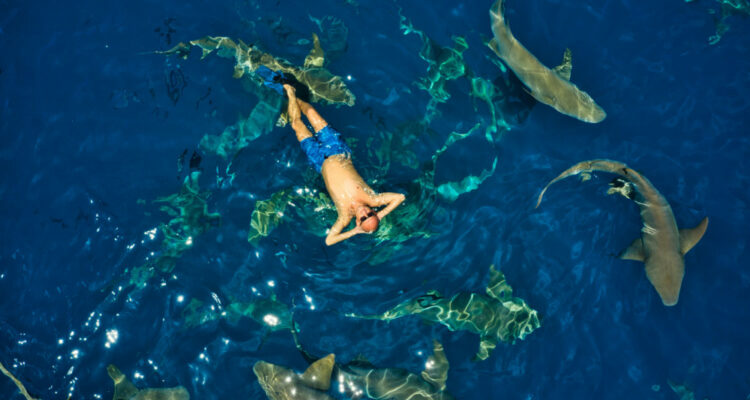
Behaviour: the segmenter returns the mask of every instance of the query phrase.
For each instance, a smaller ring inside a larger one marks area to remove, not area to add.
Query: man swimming
[[[325,241],[329,246],[361,233],[371,233],[378,229],[379,221],[401,204],[406,197],[401,193],[377,193],[370,188],[353,166],[351,159],[351,150],[340,137],[340,133],[330,127],[310,104],[296,97],[294,88],[288,84],[283,85],[289,99],[288,110],[289,119],[298,139],[310,162],[322,175],[329,193],[337,209],[338,218],[330,229]],[[300,117],[303,112],[316,133],[312,134]],[[355,227],[342,233],[342,230],[348,226],[352,218],[355,218]],[[373,208],[386,206],[377,212]]]

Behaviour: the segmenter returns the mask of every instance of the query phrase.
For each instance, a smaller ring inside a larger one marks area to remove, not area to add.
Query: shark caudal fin
[[[109,375],[114,382],[114,399],[129,399],[135,396],[139,391],[127,378],[115,365],[111,364],[107,367],[107,371]]]
[[[680,239],[681,251],[683,255],[693,248],[701,239],[705,233],[709,220],[706,216],[696,227],[688,229],[680,229]]]

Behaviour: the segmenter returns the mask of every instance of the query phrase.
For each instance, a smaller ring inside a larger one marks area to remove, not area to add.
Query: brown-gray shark
[[[643,224],[640,237],[634,240],[630,246],[618,255],[622,259],[641,261],[645,264],[646,275],[666,306],[675,305],[678,301],[684,273],[684,255],[700,241],[706,230],[709,218],[705,218],[693,229],[679,229],[669,203],[647,178],[619,161],[596,159],[581,162],[569,168],[547,184],[540,194],[536,206],[538,207],[546,190],[554,183],[567,177],[579,174],[586,180],[590,178],[590,172],[601,171],[613,173],[623,177],[624,181],[617,180],[607,194],[618,193],[634,200],[639,207]]]
[[[332,353],[325,357],[313,362],[303,374],[298,374],[291,370],[281,366],[262,361],[257,361],[253,367],[253,371],[258,379],[259,383],[270,400],[291,400],[295,399],[316,400],[335,400],[325,392],[329,390],[332,371],[335,361],[335,357]]]
[[[572,69],[570,50],[566,50],[562,64],[554,69],[547,68],[514,37],[504,18],[503,11],[503,0],[497,0],[490,10],[491,25],[494,37],[488,45],[497,55],[515,74],[528,89],[529,93],[537,100],[554,108],[561,113],[589,123],[598,123],[605,119],[606,113],[588,94],[569,81]]]
[[[489,357],[490,353],[496,346],[498,341],[514,343],[516,339],[523,339],[541,325],[536,311],[529,307],[523,299],[512,296],[512,289],[506,281],[503,273],[495,269],[493,264],[489,270],[490,282],[486,289],[486,294],[461,292],[449,298],[443,296],[438,291],[432,290],[421,296],[403,302],[382,314],[376,315],[345,314],[349,317],[389,321],[408,315],[416,315],[427,321],[440,323],[448,327],[451,331],[464,330],[479,334],[481,339],[479,349],[473,360],[483,360]]]
[[[110,364],[107,368],[108,373],[114,382],[114,393],[113,400],[189,400],[190,396],[184,387],[180,386],[172,388],[144,389],[137,389],[116,366]]]
[[[346,364],[335,364],[333,370],[334,382],[338,383],[337,391],[353,399],[357,400],[364,397],[376,400],[454,400],[453,396],[445,390],[449,364],[444,352],[442,344],[433,339],[433,354],[429,356],[425,364],[425,369],[418,375],[402,368],[381,368],[375,366],[361,356]],[[297,336],[297,332],[293,330],[296,346],[306,360],[311,363],[311,367],[328,357],[333,364],[333,354],[319,360],[302,348]],[[329,397],[309,397],[314,400],[328,400]],[[271,400],[286,400],[286,397],[271,398]]]

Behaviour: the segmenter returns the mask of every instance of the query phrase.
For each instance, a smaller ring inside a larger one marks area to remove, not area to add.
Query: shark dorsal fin
[[[108,373],[114,382],[114,395],[113,400],[128,400],[136,396],[139,391],[126,377],[117,367],[112,364],[110,364],[107,368]]]
[[[490,276],[489,283],[486,289],[486,292],[489,296],[499,300],[505,299],[511,296],[512,292],[512,288],[506,281],[504,275],[501,271],[496,270],[494,264],[490,266],[489,275]]]
[[[322,67],[325,60],[324,56],[324,52],[320,44],[320,41],[316,33],[312,33],[313,43],[313,47],[305,58],[304,65],[305,68],[312,67]]]
[[[680,229],[680,239],[681,251],[684,256],[687,252],[691,249],[699,242],[705,233],[708,223],[708,217],[705,217],[696,227],[687,229]]]
[[[562,63],[553,69],[553,70],[557,75],[566,80],[570,80],[572,69],[572,54],[570,49],[566,47],[564,54]]]
[[[332,371],[335,361],[335,355],[332,353],[318,360],[311,364],[304,373],[300,376],[300,380],[307,386],[320,390],[327,391],[330,387],[330,380]]]
[[[643,242],[641,237],[638,237],[624,250],[619,254],[618,258],[625,260],[631,260],[645,262],[645,255],[643,249]]]
[[[436,340],[433,340],[433,348],[434,346],[433,354],[429,357],[421,374],[422,378],[440,390],[444,390],[446,385],[445,384],[449,367],[449,364],[444,352],[442,344]]]

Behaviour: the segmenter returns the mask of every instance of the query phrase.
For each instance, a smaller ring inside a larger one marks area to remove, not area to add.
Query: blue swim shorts
[[[351,150],[341,138],[341,134],[339,132],[327,125],[312,137],[307,138],[299,143],[307,156],[309,161],[320,174],[324,160],[333,155],[342,154],[351,155]]]

